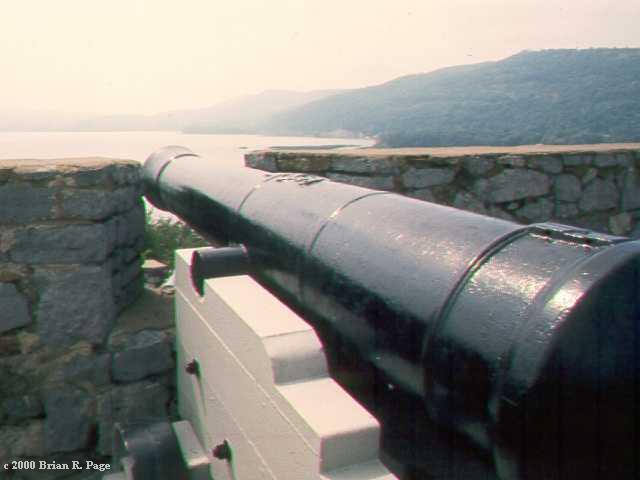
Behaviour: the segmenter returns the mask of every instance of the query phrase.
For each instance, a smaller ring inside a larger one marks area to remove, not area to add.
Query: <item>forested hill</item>
[[[572,50],[525,51],[501,61],[447,68],[425,74],[405,76],[380,85],[349,91],[300,106],[272,117],[265,128],[272,133],[303,134],[320,134],[339,130],[378,137],[385,146],[507,145],[530,144],[569,144],[640,141],[640,49],[589,49]]]

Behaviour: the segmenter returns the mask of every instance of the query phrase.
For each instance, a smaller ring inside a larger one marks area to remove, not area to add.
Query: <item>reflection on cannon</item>
[[[633,478],[640,468],[637,459],[640,434],[640,325],[638,309],[640,242],[550,223],[525,226],[396,195],[337,183],[309,175],[273,173],[219,166],[181,147],[167,147],[151,155],[145,165],[147,197],[156,207],[175,213],[218,247],[228,247],[214,252],[196,251],[191,263],[194,286],[201,291],[205,277],[247,273],[302,316],[315,328],[327,349],[331,373],[382,421],[384,458],[401,478],[464,478],[469,465],[505,479],[572,478]]]

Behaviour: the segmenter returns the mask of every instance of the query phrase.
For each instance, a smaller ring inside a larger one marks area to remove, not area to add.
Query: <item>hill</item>
[[[259,125],[263,124],[273,115],[328,96],[340,92],[339,90],[323,90],[303,92],[280,90],[270,90],[258,94],[245,96],[206,108],[175,110],[152,115],[113,115],[88,118],[76,123],[71,129],[80,130],[176,130],[192,133],[255,133]]]
[[[585,50],[559,50],[525,51],[500,61],[446,68],[429,73],[405,76],[380,85],[348,91],[309,103],[275,115],[262,129],[271,133],[309,135],[341,130],[376,137],[386,146],[512,145],[531,144],[569,144],[640,141],[640,49],[589,49]]]

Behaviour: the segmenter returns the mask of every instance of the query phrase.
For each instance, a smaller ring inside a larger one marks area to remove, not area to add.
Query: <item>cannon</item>
[[[445,440],[442,455],[456,458],[454,450],[466,444],[484,454],[499,479],[632,478],[640,472],[638,449],[640,434],[640,316],[639,306],[640,242],[549,222],[525,226],[387,192],[364,189],[301,173],[275,173],[217,165],[182,147],[170,146],[153,153],[144,164],[146,196],[152,204],[181,218],[218,248],[194,253],[191,272],[194,287],[201,292],[204,278],[246,273],[302,315],[316,329],[331,354],[331,366],[340,380],[375,411],[385,401],[392,412],[404,403],[393,398],[413,398],[420,407],[409,414],[418,422],[424,417]],[[431,448],[416,435],[410,440],[415,450]]]

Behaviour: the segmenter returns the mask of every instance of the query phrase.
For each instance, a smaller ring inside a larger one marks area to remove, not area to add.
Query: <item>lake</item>
[[[278,137],[255,135],[220,135],[188,134],[166,131],[146,131],[142,132],[0,132],[0,159],[39,158],[62,158],[96,156],[143,161],[154,151],[166,145],[176,145],[185,146],[200,155],[226,164],[244,165],[244,154],[253,150],[266,149],[273,146],[299,146],[344,145],[369,146],[374,142],[366,139],[347,139],[304,137]]]
[[[163,146],[172,145],[183,146],[204,157],[212,159],[228,165],[244,166],[244,155],[251,151],[280,146],[307,146],[340,145],[369,146],[374,142],[366,139],[358,139],[302,137],[281,137],[254,135],[221,135],[189,134],[167,131],[144,131],[142,132],[0,132],[0,159],[35,159],[81,157],[103,157],[134,160],[142,162],[152,153]],[[176,218],[170,214],[151,208],[150,213],[152,218]]]

